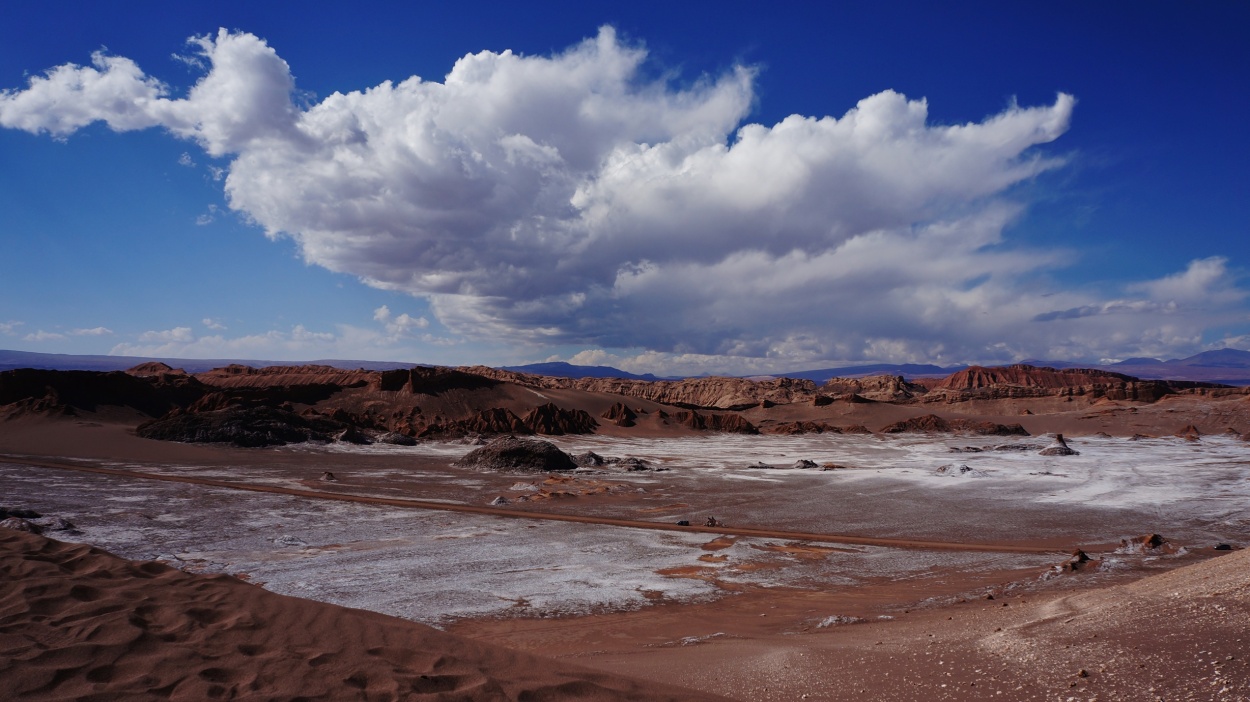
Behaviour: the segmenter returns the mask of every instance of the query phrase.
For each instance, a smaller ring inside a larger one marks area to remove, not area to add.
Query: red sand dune
[[[277,595],[231,577],[192,575],[160,564],[129,562],[88,546],[64,543],[6,529],[0,531],[0,687],[6,700],[210,699],[323,700],[369,699],[474,700],[711,700],[717,697],[599,672],[454,636],[426,626],[373,613]]]

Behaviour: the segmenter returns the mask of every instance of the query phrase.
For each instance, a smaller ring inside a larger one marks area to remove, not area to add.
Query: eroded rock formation
[[[1006,425],[985,421],[978,421],[959,418],[949,420],[930,414],[893,423],[881,429],[881,433],[959,433],[1004,436],[1012,435],[1029,436],[1028,432],[1019,424]]]
[[[547,435],[586,434],[594,433],[599,423],[584,410],[569,410],[561,408],[552,403],[547,403],[534,408],[520,420],[531,433]]]
[[[636,413],[622,402],[617,402],[610,407],[601,417],[620,427],[631,427],[635,425],[637,417]]]
[[[684,410],[674,413],[671,417],[672,422],[698,431],[717,431],[730,433],[751,434],[759,434],[758,429],[743,417],[736,414],[703,414],[690,410]]]

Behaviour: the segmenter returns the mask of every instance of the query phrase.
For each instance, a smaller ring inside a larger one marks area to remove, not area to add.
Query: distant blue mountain
[[[776,376],[810,380],[821,384],[834,377],[851,377],[886,374],[908,377],[945,376],[966,368],[964,365],[945,367],[928,364],[871,364],[865,365],[772,374]]]
[[[651,374],[636,375],[608,366],[589,366],[575,365],[564,362],[546,362],[516,366],[503,367],[502,370],[546,376],[572,378],[616,378],[652,381],[664,379]]]
[[[124,370],[145,362],[158,361],[194,374],[236,363],[254,367],[317,364],[345,369],[388,370],[410,368],[418,363],[328,359],[293,362],[246,359],[185,359],[125,356],[53,354],[0,349],[0,371],[21,368],[106,371]],[[1154,358],[1138,357],[1107,365],[1040,360],[1027,360],[1020,363],[1041,367],[1103,369],[1147,379],[1195,380],[1242,386],[1250,385],[1250,350],[1220,349],[1200,353],[1186,358],[1163,361]],[[853,377],[880,374],[901,375],[908,378],[945,376],[964,369],[965,365],[944,367],[928,364],[867,364],[863,365],[770,374],[776,377],[787,377],[823,383],[834,377]],[[583,366],[560,362],[549,362],[507,367],[503,370],[567,378],[619,378],[651,381],[681,379],[674,377],[658,377],[652,374],[633,374],[608,366]]]
[[[55,354],[9,350],[0,350],[0,370],[27,368],[58,370],[70,370],[111,371],[125,370],[145,362],[161,362],[174,368],[179,368],[191,373],[197,373],[234,364],[248,365],[254,367],[308,365],[325,365],[343,369],[390,370],[410,368],[418,364],[401,362],[345,360],[331,359],[292,362],[237,359],[188,359],[124,356]]]
[[[1119,362],[1111,364],[1112,367],[1119,366],[1134,366],[1153,365],[1164,364],[1165,362],[1155,358],[1147,357],[1132,357]]]
[[[1217,350],[1207,351],[1182,359],[1168,361],[1167,364],[1183,366],[1198,366],[1226,368],[1250,369],[1250,351],[1226,348]]]

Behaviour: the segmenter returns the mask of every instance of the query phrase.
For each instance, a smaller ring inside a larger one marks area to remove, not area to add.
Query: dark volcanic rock
[[[623,403],[617,402],[610,407],[601,417],[621,427],[634,427],[637,416],[635,412]]]
[[[571,457],[550,442],[534,439],[524,439],[508,436],[498,438],[485,446],[471,451],[458,461],[457,465],[495,470],[564,471],[574,470],[577,466]]]
[[[565,410],[552,403],[546,403],[535,408],[522,417],[522,422],[532,433],[546,435],[583,434],[594,433],[599,423],[584,410]]]
[[[142,438],[193,443],[228,443],[243,447],[260,447],[312,441],[325,442],[350,427],[331,419],[317,416],[303,417],[289,411],[264,407],[233,408],[197,413],[174,412],[160,419],[140,424],[135,433]]]

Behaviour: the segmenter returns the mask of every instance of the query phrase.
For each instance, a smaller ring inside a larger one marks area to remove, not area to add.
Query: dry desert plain
[[[1024,367],[977,369],[914,384],[895,377],[809,381],[718,379],[660,382],[546,378],[477,368],[374,372],[313,368],[228,368],[192,376],[152,365],[123,373],[7,371],[0,381],[0,506],[14,514],[0,533],[0,687],[15,699],[450,699],[1031,700],[1250,699],[1250,559],[1241,547],[1250,542],[1250,397],[1242,390]],[[505,434],[548,441],[580,463],[538,471],[467,456]],[[1074,453],[1053,450],[1061,432]]]

